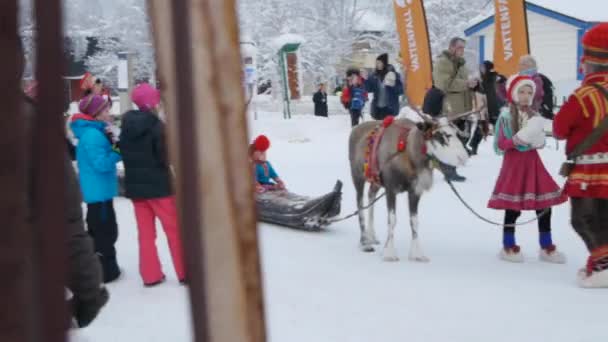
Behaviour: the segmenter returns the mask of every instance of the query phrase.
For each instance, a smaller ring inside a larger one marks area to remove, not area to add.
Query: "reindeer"
[[[388,235],[384,246],[383,257],[384,261],[399,261],[394,244],[394,233],[396,222],[396,195],[403,192],[408,192],[410,222],[412,237],[409,254],[409,261],[426,262],[430,261],[423,252],[418,239],[419,227],[417,214],[419,202],[423,192],[430,190],[433,181],[432,174],[432,157],[448,165],[461,166],[467,161],[468,155],[462,143],[457,136],[457,129],[444,117],[437,119],[425,118],[424,122],[416,123],[407,119],[398,119],[386,128],[376,150],[378,178],[375,182],[368,179],[364,170],[366,163],[366,149],[369,149],[369,136],[382,122],[367,122],[355,127],[351,133],[349,143],[349,155],[352,177],[355,188],[359,222],[361,231],[360,246],[364,252],[374,252],[374,245],[381,243],[377,240],[374,225],[374,211],[373,204],[369,209],[367,226],[362,208],[365,184],[369,182],[368,198],[370,202],[375,199],[380,188],[385,189],[388,212]]]

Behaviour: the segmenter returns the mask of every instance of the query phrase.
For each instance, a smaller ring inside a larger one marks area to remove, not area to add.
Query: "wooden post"
[[[66,149],[63,110],[63,96],[62,75],[64,68],[62,21],[62,8],[60,0],[35,0],[35,8],[37,33],[37,60],[36,77],[39,81],[38,102],[33,128],[33,141],[31,155],[31,165],[33,173],[32,186],[33,235],[35,256],[34,261],[36,279],[34,281],[37,304],[36,313],[39,319],[40,341],[51,342],[65,342],[67,315],[65,296],[65,285],[67,280],[66,225],[66,198],[65,187],[66,178],[65,167]]]
[[[61,5],[59,0],[36,0],[37,45],[39,53],[37,66],[38,92],[38,109],[36,113],[27,112],[19,82],[24,66],[17,35],[17,0],[0,2],[0,47],[3,52],[0,57],[0,100],[3,106],[5,128],[0,136],[3,151],[1,161],[0,185],[2,189],[0,204],[0,217],[3,223],[3,237],[0,241],[1,302],[0,327],[0,340],[15,342],[64,342],[68,322],[65,304],[66,262],[64,250],[66,245],[64,173],[63,167],[66,155],[66,149],[63,122],[63,88],[61,79],[62,63]]]
[[[0,216],[2,222],[2,236],[0,240],[0,300],[0,341],[24,342],[33,340],[29,327],[33,322],[29,313],[33,304],[30,288],[32,274],[30,265],[31,261],[31,245],[29,227],[26,223],[25,199],[26,189],[25,183],[23,142],[25,138],[23,117],[21,111],[20,78],[24,60],[19,60],[17,28],[17,0],[0,1],[0,64],[0,97],[3,132],[0,136],[0,144],[3,148],[0,158]]]
[[[161,0],[148,0],[152,21],[164,101],[167,109],[172,159],[176,167],[181,222],[187,259],[195,341],[261,342],[266,340],[263,312],[262,288],[252,178],[247,151],[245,103],[241,85],[238,31],[234,0],[196,0],[172,2]],[[226,65],[234,67],[219,68]]]

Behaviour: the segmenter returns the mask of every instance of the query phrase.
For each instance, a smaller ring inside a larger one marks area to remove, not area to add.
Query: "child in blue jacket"
[[[266,159],[266,152],[270,146],[270,141],[265,135],[259,135],[250,146],[250,155],[255,167],[256,187],[256,191],[260,193],[268,191],[279,190],[286,190],[285,185],[272,166]]]
[[[108,123],[111,119],[109,112],[110,108],[108,100],[98,95],[89,95],[82,99],[79,105],[80,113],[72,117],[70,126],[78,141],[76,149],[76,157],[78,168],[82,195],[88,209],[86,220],[89,235],[93,238],[96,252],[100,260],[104,275],[104,282],[108,283],[117,279],[121,273],[117,262],[115,246],[118,236],[118,228],[112,199],[118,195],[118,181],[116,164],[122,159],[114,147],[112,140],[108,135]]]

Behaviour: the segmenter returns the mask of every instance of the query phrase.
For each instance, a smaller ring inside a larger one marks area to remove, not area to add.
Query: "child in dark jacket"
[[[160,92],[148,84],[144,83],[137,86],[131,94],[132,99],[139,109],[130,111],[124,114],[121,126],[120,145],[125,171],[125,187],[126,197],[133,201],[138,230],[140,266],[140,272],[144,285],[148,287],[160,284],[166,279],[162,270],[155,243],[156,235],[155,221],[157,217],[161,222],[167,238],[176,274],[179,281],[183,283],[186,277],[183,259],[182,244],[177,218],[175,199],[171,185],[171,173],[168,160],[165,151],[164,124],[158,117],[157,108],[160,103]]]

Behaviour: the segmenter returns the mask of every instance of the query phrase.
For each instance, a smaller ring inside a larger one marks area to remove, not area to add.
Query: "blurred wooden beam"
[[[65,285],[67,280],[66,225],[66,178],[65,167],[66,149],[63,110],[63,87],[62,76],[64,68],[62,22],[62,0],[35,0],[35,14],[37,33],[37,45],[36,78],[39,82],[36,112],[32,129],[32,148],[30,161],[32,173],[32,206],[33,220],[35,292],[38,306],[36,310],[39,320],[40,341],[51,342],[63,342],[66,338],[67,310],[65,299]]]
[[[172,160],[176,162],[178,192],[189,270],[193,318],[196,341],[262,342],[266,341],[259,253],[252,179],[252,172],[248,163],[245,106],[240,77],[241,70],[237,19],[233,0],[193,0],[168,4],[162,0],[149,0],[157,57],[168,113]]]
[[[19,91],[21,74],[23,66],[23,59],[19,58],[19,50],[17,30],[17,0],[0,1],[0,64],[0,98],[2,118],[1,123],[0,145],[2,149],[0,156],[0,216],[2,223],[2,235],[0,242],[0,302],[0,341],[28,342],[32,340],[30,326],[33,322],[32,317],[29,313],[33,304],[29,285],[32,281],[30,228],[26,223],[26,197],[27,191],[24,172],[24,156],[23,145],[25,140],[24,123],[22,112],[22,96]]]

